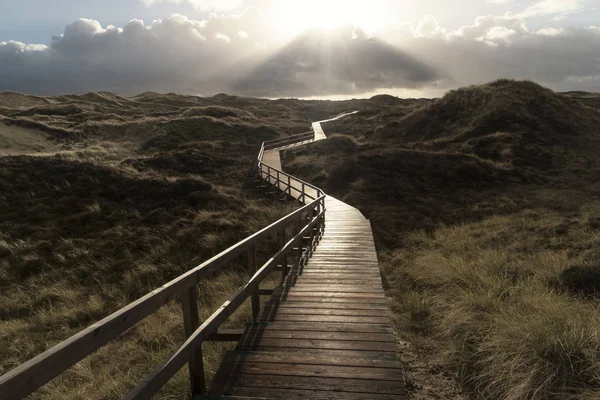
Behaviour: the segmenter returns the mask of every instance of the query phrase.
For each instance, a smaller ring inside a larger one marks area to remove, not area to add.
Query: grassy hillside
[[[345,104],[254,99],[222,95],[209,98],[149,93],[126,99],[109,93],[91,93],[81,96],[35,97],[13,93],[0,93],[0,316],[0,375],[175,277],[291,211],[296,206],[274,202],[259,191],[244,185],[250,165],[263,140],[305,131],[310,125],[310,116],[322,108],[343,111]],[[40,390],[33,398],[54,399],[120,398],[183,341],[181,305],[174,301]],[[201,318],[206,318],[248,278],[244,257],[199,286]],[[188,381],[184,370],[164,388],[163,397],[186,398]],[[204,348],[207,373],[213,373],[218,365],[224,345],[208,343]],[[241,326],[250,319],[246,305],[230,321],[231,326]],[[259,250],[263,260],[272,243]]]
[[[372,222],[386,285],[392,297],[395,325],[405,346],[399,348],[407,362],[408,383],[416,398],[458,397],[448,378],[452,377],[469,397],[489,399],[600,399],[600,317],[597,228],[599,187],[600,115],[594,95],[557,94],[532,82],[501,81],[460,89],[434,101],[407,101],[378,97],[362,104],[361,114],[323,125],[330,140],[285,152],[283,167],[362,210]]]

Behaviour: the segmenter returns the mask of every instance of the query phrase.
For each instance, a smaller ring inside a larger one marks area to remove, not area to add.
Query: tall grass
[[[393,294],[396,328],[405,335],[416,339],[428,336],[445,355],[445,365],[476,398],[513,400],[522,399],[600,399],[600,300],[575,290],[564,279],[564,272],[569,269],[597,265],[600,248],[600,232],[589,223],[600,214],[600,203],[581,208],[579,214],[566,220],[564,216],[552,211],[542,210],[486,219],[480,222],[440,228],[431,233],[415,232],[406,235],[406,248],[385,254],[383,269]]]

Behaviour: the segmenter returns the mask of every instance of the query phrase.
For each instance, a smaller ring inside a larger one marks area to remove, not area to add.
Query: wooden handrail
[[[170,379],[188,360],[196,348],[211,334],[217,331],[218,327],[245,301],[258,286],[273,270],[279,261],[291,251],[307,232],[311,232],[313,227],[320,222],[325,211],[323,210],[315,217],[289,241],[254,274],[252,278],[204,322],[186,341],[182,346],[173,353],[140,384],[123,398],[127,400],[148,399],[158,392]]]
[[[325,194],[321,189],[270,166],[262,161],[266,148],[277,143],[298,143],[309,139],[308,134],[304,133],[262,143],[256,166],[260,175],[268,180],[275,178],[277,187],[281,189],[279,183],[286,183],[289,196],[293,190],[298,191],[304,204],[309,197],[313,201],[239,242],[192,269],[33,358],[0,377],[0,392],[2,400],[16,400],[25,397],[107,343],[114,339],[176,297],[181,296],[184,318],[184,329],[187,339],[184,344],[132,391],[125,397],[130,399],[149,398],[157,391],[188,361],[192,389],[196,395],[204,393],[205,387],[201,343],[216,333],[218,328],[248,297],[252,297],[253,320],[257,317],[260,306],[258,285],[274,268],[279,260],[284,258],[282,275],[284,279],[287,269],[287,256],[298,242],[299,259],[303,258],[301,241],[308,230],[311,239],[315,239],[313,229],[317,225],[322,230],[325,218]],[[204,278],[219,270],[223,265],[246,252],[248,253],[249,264],[255,275],[201,325],[198,319],[196,285]],[[285,227],[297,225],[298,233],[290,240],[258,270],[256,270],[256,244],[272,234],[282,233],[285,238]],[[306,187],[315,190],[316,198],[306,192]],[[303,225],[304,216],[317,214]],[[300,184],[301,190],[292,187],[293,182]],[[266,173],[262,167],[267,167]]]
[[[285,138],[285,140],[278,141],[273,143],[265,144],[265,149],[268,150],[272,149],[279,148],[289,145],[299,143],[310,140],[314,139],[314,134],[306,134],[302,136],[297,138]]]
[[[271,183],[274,183],[268,179],[272,178],[278,183],[282,183],[296,191],[302,195],[316,201],[316,198],[302,190],[303,189],[294,188],[290,185],[293,183],[297,183],[304,186],[305,188],[309,188],[313,190],[317,193],[317,197],[323,196],[324,192],[320,188],[280,170],[269,165],[259,160],[258,165],[259,173],[265,174],[263,178]],[[281,178],[282,176],[288,178],[287,180],[282,180]],[[262,167],[268,167],[266,172]],[[277,178],[277,174],[279,174],[279,178]]]
[[[289,138],[294,138],[302,136],[310,135],[314,135],[314,131],[309,131],[305,132],[288,136],[282,138],[278,138],[270,140],[263,142],[265,145],[269,145],[280,141],[285,141],[291,139]]]

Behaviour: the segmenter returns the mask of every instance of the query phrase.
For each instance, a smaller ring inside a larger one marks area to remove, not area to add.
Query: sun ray
[[[355,25],[368,32],[376,30],[383,19],[379,16],[383,15],[385,10],[368,7],[365,1],[331,0],[305,0],[303,1],[293,1],[281,2],[278,19],[286,31],[291,34],[298,34],[309,29],[316,28],[323,28],[327,30],[334,30],[346,25]]]

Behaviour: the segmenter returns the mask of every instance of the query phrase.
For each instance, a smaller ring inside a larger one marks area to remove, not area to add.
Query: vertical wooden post
[[[288,254],[286,253],[283,258],[282,263],[282,282],[284,281],[287,274],[288,266],[287,264]],[[282,249],[285,246],[286,242],[286,229],[285,224],[282,228],[281,233],[281,245]]]
[[[323,212],[320,223],[319,224],[320,232],[320,236],[321,238],[324,234],[325,226],[325,216],[326,212]],[[326,211],[325,206],[325,198],[321,200],[320,209],[320,211]],[[324,193],[320,194],[323,195],[323,194]]]
[[[302,182],[302,203],[306,204],[305,195],[305,184],[306,183]]]
[[[292,197],[291,188],[291,179],[290,175],[287,176],[288,192],[289,196]]]
[[[277,171],[277,188],[281,189],[279,188],[281,188],[280,183],[280,173],[278,169]]]
[[[310,236],[308,257],[311,257],[314,250],[315,232],[315,231],[318,227],[318,221],[317,224],[311,227],[310,230]],[[315,209],[314,208],[308,216],[312,215],[314,217],[316,210],[316,206]],[[309,223],[311,222],[313,218],[309,218]]]
[[[197,303],[197,293],[196,286],[192,286],[182,294],[182,303],[184,322],[184,331],[187,339],[189,338],[199,326],[199,321]],[[205,377],[203,363],[202,342],[196,348],[188,361],[188,365],[192,395],[202,395],[206,393]]]
[[[303,238],[301,237],[299,238],[298,247],[298,266],[302,265],[301,264],[302,255],[303,251],[302,244]],[[302,216],[300,215],[297,221],[297,234],[301,232],[302,226]]]
[[[257,286],[252,292],[251,296],[252,308],[252,313],[253,321],[256,322],[260,311],[260,302],[259,287]],[[248,262],[250,273],[252,274],[256,273],[258,267],[257,264],[257,250],[256,245],[253,245],[251,249],[248,252]]]
[[[271,183],[270,178],[271,178],[271,174],[270,167],[271,166],[267,165],[267,180],[270,184]]]

